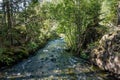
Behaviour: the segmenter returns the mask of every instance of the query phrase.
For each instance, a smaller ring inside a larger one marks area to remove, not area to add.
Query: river
[[[80,58],[75,57],[70,53],[65,51],[65,49],[66,49],[64,40],[61,38],[62,39],[57,39],[49,42],[45,47],[37,51],[35,56],[28,58],[28,59],[21,62],[15,65],[10,68],[4,70],[0,72],[0,80],[114,80],[108,77],[108,73],[103,71],[99,69],[94,67],[95,66],[88,64],[90,63]]]

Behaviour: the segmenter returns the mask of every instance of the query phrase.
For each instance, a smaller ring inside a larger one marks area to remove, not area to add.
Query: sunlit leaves
[[[83,36],[84,37],[83,33],[84,34],[87,28],[88,27],[89,27],[88,25],[94,26],[95,24],[99,24],[99,17],[101,5],[101,0],[97,1],[99,0],[88,0],[90,1],[86,0],[63,0],[57,4],[58,5],[54,4],[49,5],[49,12],[54,19],[58,21],[59,24],[58,31],[63,33],[66,34],[66,38],[65,38],[67,41],[69,46],[71,46],[75,48],[76,48],[75,45],[76,47],[78,43],[83,43],[82,40]],[[79,37],[79,41],[78,39]]]
[[[118,0],[103,0],[101,10],[101,14],[102,12],[101,18],[104,18],[103,24],[107,25],[110,24],[115,24],[116,26],[117,16],[117,8]]]

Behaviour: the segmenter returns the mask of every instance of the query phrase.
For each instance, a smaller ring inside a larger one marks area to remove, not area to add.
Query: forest
[[[0,80],[119,80],[120,78],[120,0],[0,0]]]

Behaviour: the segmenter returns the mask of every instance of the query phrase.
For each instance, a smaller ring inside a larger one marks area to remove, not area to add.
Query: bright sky
[[[1,0],[0,0],[1,3],[3,1]],[[48,1],[52,1],[50,0],[45,0]]]

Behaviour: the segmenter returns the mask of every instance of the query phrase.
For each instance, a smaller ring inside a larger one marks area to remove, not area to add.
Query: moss
[[[12,61],[13,62],[14,61],[13,58],[12,58],[8,55],[2,55],[0,58],[0,63],[2,63],[6,65],[10,65]]]
[[[21,61],[19,60],[26,57],[29,55],[28,50],[24,47],[19,47],[15,48],[6,48],[6,50],[1,54],[0,59],[0,63],[6,65],[10,65],[15,62],[17,61]]]
[[[95,42],[93,42],[88,45],[88,49],[93,49],[97,47],[98,44],[99,46],[99,42],[97,41]]]
[[[89,59],[90,58],[89,54],[83,51],[82,52],[80,55],[81,57],[85,59]]]
[[[25,49],[17,48],[19,49],[14,49],[14,51],[13,51],[17,57],[17,55],[20,56],[25,57],[29,55],[28,51],[26,50],[28,49],[23,48]]]
[[[7,55],[14,56],[14,52],[5,51],[7,52],[5,52]]]

